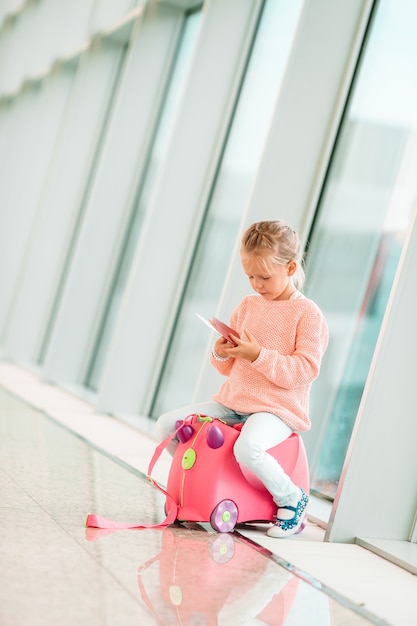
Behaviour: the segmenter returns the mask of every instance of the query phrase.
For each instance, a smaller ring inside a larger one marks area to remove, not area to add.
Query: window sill
[[[406,541],[374,538],[356,537],[356,544],[369,550],[381,557],[406,570],[417,576],[417,544]]]

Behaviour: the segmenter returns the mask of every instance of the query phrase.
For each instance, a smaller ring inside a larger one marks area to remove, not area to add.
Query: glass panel
[[[417,5],[409,0],[384,0],[379,3],[351,99],[328,175],[317,220],[309,247],[306,290],[322,308],[328,320],[331,338],[320,376],[312,389],[312,422],[320,416],[321,428],[320,455],[312,468],[312,487],[325,496],[334,497],[367,376],[417,192],[417,138],[416,133],[417,111],[417,41],[412,25],[417,18]]]
[[[201,10],[187,16],[177,56],[164,106],[146,172],[143,187],[138,190],[138,198],[137,205],[131,226],[126,241],[115,281],[104,317],[95,355],[85,384],[92,389],[97,389],[99,384],[105,358],[111,338],[122,298],[145,214],[157,175],[165,158],[169,138],[174,124],[177,110],[180,103],[182,93],[198,32],[201,15]]]
[[[152,412],[156,416],[174,407],[190,403],[207,346],[207,334],[201,331],[201,323],[197,321],[194,327],[200,331],[193,334],[191,320],[196,319],[195,312],[210,317],[216,309],[240,224],[242,213],[248,201],[263,149],[285,69],[302,4],[302,0],[290,3],[283,1],[268,0],[265,5],[230,133],[205,221],[197,248],[175,331],[172,340]]]

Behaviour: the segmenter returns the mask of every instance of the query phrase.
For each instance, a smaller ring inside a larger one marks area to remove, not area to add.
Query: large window
[[[147,168],[143,184],[138,188],[136,206],[120,259],[119,265],[103,319],[96,347],[85,382],[87,386],[95,390],[98,388],[105,359],[126,285],[133,257],[148,204],[159,172],[164,161],[169,140],[176,117],[196,40],[202,11],[197,11],[186,16],[182,35],[171,79]]]
[[[301,0],[290,3],[282,1],[268,0],[265,5],[231,128],[197,249],[177,322],[152,410],[154,417],[165,411],[192,402],[201,364],[207,345],[208,336],[198,321],[194,324],[196,311],[210,317],[216,310],[244,210],[247,205],[263,149],[285,69],[302,4]]]
[[[306,292],[318,302],[327,317],[331,339],[320,376],[313,389],[312,401],[313,427],[317,429],[319,444],[314,447],[321,452],[311,462],[313,489],[330,498],[334,496],[360,402],[403,243],[417,196],[417,137],[416,133],[417,113],[417,46],[414,29],[417,17],[417,5],[410,0],[382,0],[377,5],[329,171],[308,251]]]

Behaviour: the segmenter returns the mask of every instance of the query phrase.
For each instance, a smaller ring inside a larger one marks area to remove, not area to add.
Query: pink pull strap
[[[167,514],[165,520],[158,524],[127,524],[113,521],[107,518],[92,514],[88,515],[86,521],[86,528],[92,528],[107,529],[111,530],[128,529],[162,528],[173,524],[176,519],[178,510],[178,506],[170,494],[159,485],[151,476],[152,471],[156,463],[163,451],[185,423],[195,416],[191,415],[186,418],[176,430],[157,446],[149,464],[147,479],[167,497]]]

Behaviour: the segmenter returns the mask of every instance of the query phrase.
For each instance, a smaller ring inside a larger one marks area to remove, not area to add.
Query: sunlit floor
[[[229,534],[217,534],[206,524],[175,525],[167,528],[109,531],[84,528],[86,515],[91,512],[128,523],[155,524],[164,519],[164,497],[145,478],[142,468],[147,466],[154,443],[151,437],[107,416],[97,416],[89,405],[57,390],[38,384],[35,376],[0,365],[0,521],[1,525],[0,626],[36,626],[85,624],[89,626],[204,625],[248,625],[263,624],[293,626],[356,626],[369,624],[416,625],[416,577],[360,547],[322,543],[323,531],[309,522],[301,535],[285,540],[266,538],[264,527],[241,527]],[[162,481],[169,460],[164,458],[159,469]],[[75,434],[66,424],[74,425]]]

